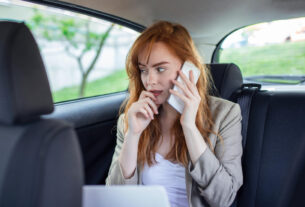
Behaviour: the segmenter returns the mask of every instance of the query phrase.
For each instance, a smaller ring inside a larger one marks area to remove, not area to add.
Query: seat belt
[[[247,135],[248,124],[249,118],[249,114],[250,112],[252,99],[256,92],[260,90],[261,86],[260,84],[248,83],[250,84],[243,84],[241,88],[241,91],[237,99],[237,103],[240,105],[242,118],[242,144],[243,150],[245,150]],[[234,201],[231,205],[230,207],[237,207],[237,202],[238,198],[236,197]]]
[[[260,84],[248,83],[250,84],[243,84],[241,89],[241,93],[239,97],[237,99],[237,103],[240,105],[242,117],[242,143],[243,149],[245,149],[247,136],[248,123],[249,119],[249,114],[250,112],[252,99],[256,92],[260,90],[261,86]]]

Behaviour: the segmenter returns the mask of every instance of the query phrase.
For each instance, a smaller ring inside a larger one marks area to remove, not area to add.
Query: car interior
[[[116,142],[116,127],[121,105],[128,96],[127,90],[114,93],[53,104],[48,77],[40,52],[34,37],[28,27],[22,22],[1,19],[0,24],[0,160],[0,207],[19,206],[82,206],[82,186],[87,185],[105,185]],[[196,0],[184,1],[149,1],[127,0],[123,1],[69,0],[61,1],[43,0],[30,2],[73,11],[108,20],[140,32],[156,20],[167,20],[181,23],[187,27],[200,51],[205,51],[204,58],[211,73],[215,87],[210,94],[240,104],[242,115],[243,155],[242,159],[244,182],[232,206],[242,207],[305,206],[304,192],[305,186],[305,90],[266,90],[256,83],[245,83],[239,66],[234,63],[218,63],[214,61],[216,51],[225,37],[234,30],[254,23],[305,16],[305,1],[294,0],[288,1],[277,0],[247,1],[238,0],[228,1]]]

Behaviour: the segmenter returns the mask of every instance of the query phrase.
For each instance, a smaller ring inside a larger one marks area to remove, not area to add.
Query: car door
[[[38,44],[46,68],[55,106],[55,112],[44,117],[66,120],[73,124],[76,130],[83,155],[85,178],[85,184],[104,184],[108,171],[116,142],[116,123],[118,118],[120,106],[127,95],[128,78],[125,69],[125,58],[131,45],[143,27],[131,22],[107,15],[97,15],[93,12],[74,9],[66,10],[29,2],[17,1],[5,1],[0,4],[0,19],[23,21],[31,30]]]
[[[54,118],[66,120],[74,124],[77,133],[83,156],[85,175],[85,184],[105,184],[105,181],[111,161],[115,145],[116,145],[116,124],[118,117],[120,106],[126,97],[127,91],[118,93],[80,100],[55,105],[55,112],[47,117],[50,118]]]

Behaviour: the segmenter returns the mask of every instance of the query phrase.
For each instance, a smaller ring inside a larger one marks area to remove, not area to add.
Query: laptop
[[[93,185],[88,186],[83,186],[83,207],[157,207],[170,207],[170,205],[165,188],[161,186],[153,185],[148,186],[138,185],[119,185],[115,186]]]

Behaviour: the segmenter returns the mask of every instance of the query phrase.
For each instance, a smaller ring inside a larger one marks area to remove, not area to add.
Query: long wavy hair
[[[216,134],[212,130],[214,124],[209,106],[209,93],[211,84],[211,80],[209,70],[204,64],[199,54],[189,33],[182,25],[164,21],[160,21],[145,29],[136,40],[128,53],[126,61],[126,68],[129,79],[129,96],[122,105],[121,112],[125,112],[124,123],[124,132],[127,133],[128,125],[127,113],[132,104],[138,100],[141,93],[145,89],[143,84],[142,84],[140,72],[138,66],[138,59],[139,53],[143,51],[143,49],[147,49],[147,59],[149,57],[153,44],[157,42],[162,42],[179,58],[183,61],[190,61],[200,69],[200,76],[196,85],[201,97],[201,100],[196,117],[196,125],[210,149],[214,152],[209,136],[210,133]],[[147,128],[141,134],[138,146],[138,164],[143,167],[145,162],[150,166],[156,162],[155,157],[160,139],[162,139],[161,128],[158,114],[155,119],[151,121]],[[177,162],[187,166],[188,160],[188,151],[180,122],[181,115],[178,115],[171,130],[171,136],[174,136],[175,140],[172,148],[165,158],[173,162]]]

